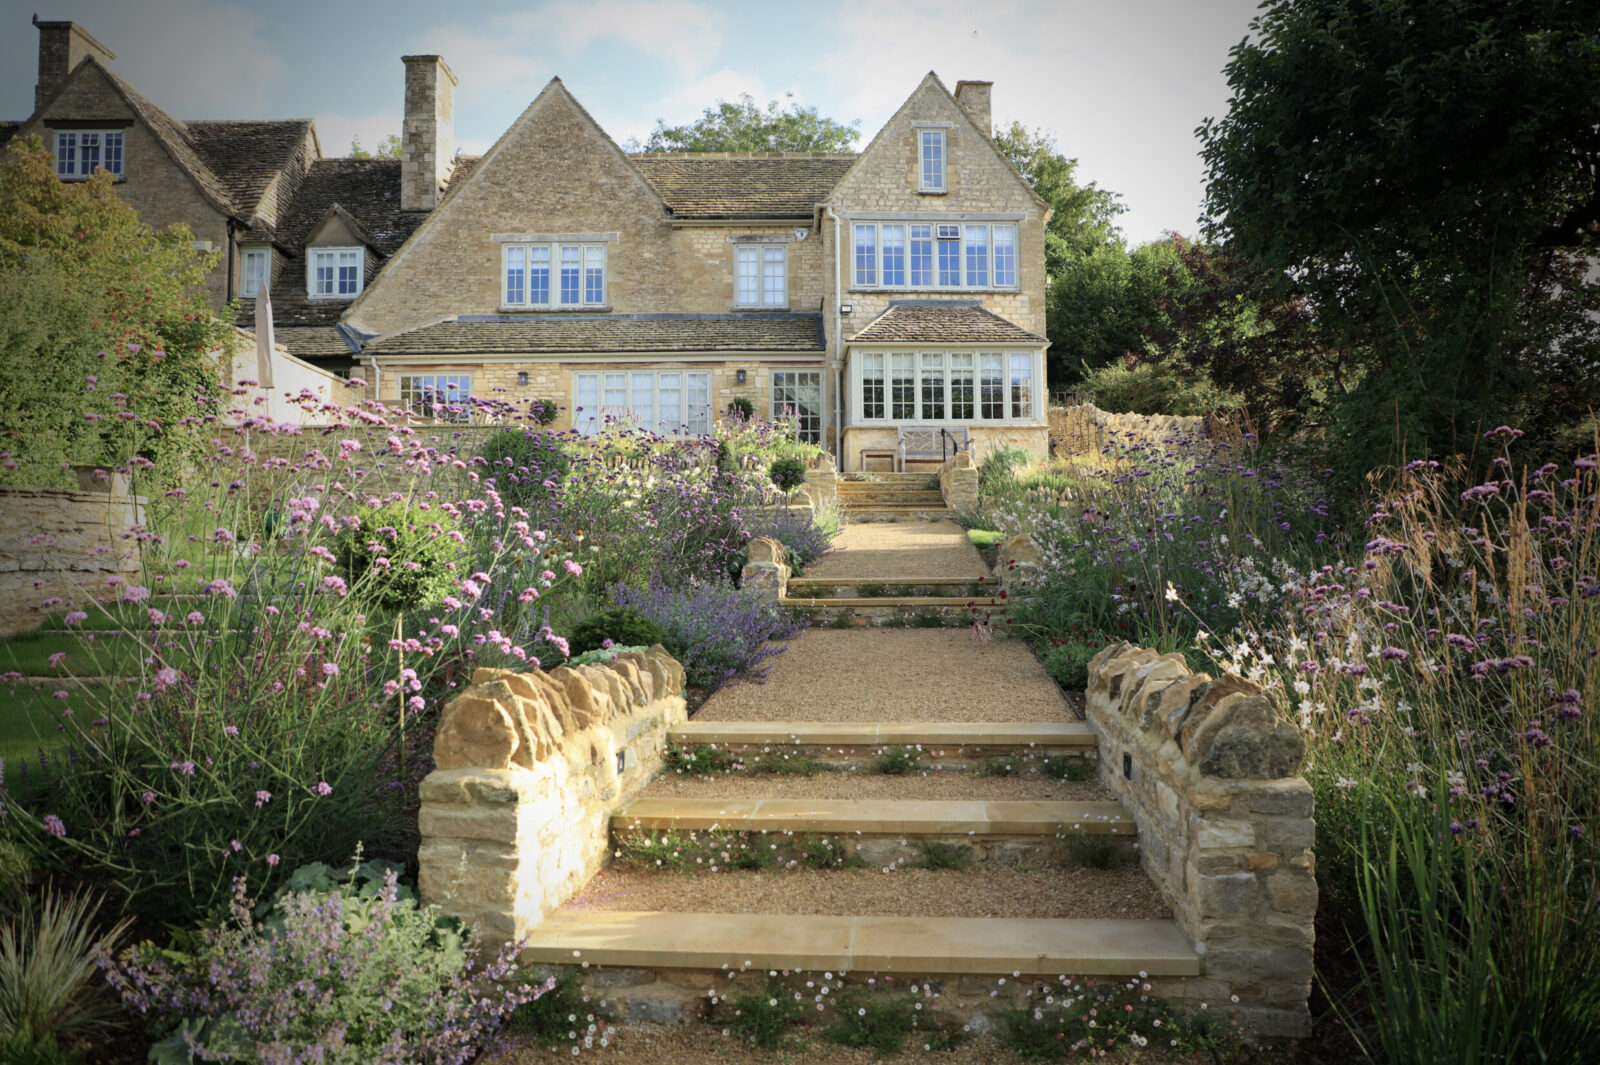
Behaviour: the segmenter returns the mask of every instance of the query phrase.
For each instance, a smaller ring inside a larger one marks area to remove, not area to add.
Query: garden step
[[[882,587],[886,589],[908,587],[949,588],[965,588],[986,586],[992,589],[998,588],[999,581],[993,577],[944,577],[936,576],[914,577],[896,576],[878,577],[868,576],[828,577],[791,577],[786,584],[789,590],[806,591],[866,586]]]
[[[781,604],[792,609],[804,609],[820,607],[885,607],[904,608],[909,610],[926,609],[932,610],[949,609],[965,610],[969,607],[998,609],[1006,606],[1006,600],[996,596],[962,597],[898,596],[840,597],[798,598],[790,596],[780,600]]]
[[[1199,957],[1181,929],[1172,920],[870,917],[621,911],[560,910],[534,928],[520,956],[526,964],[579,963],[636,968],[739,970],[830,970],[842,972],[1013,976],[1197,976],[1200,972]]]
[[[1135,823],[1118,802],[909,800],[697,799],[636,799],[611,816],[612,830],[619,833],[642,829],[790,831],[908,836],[1054,836],[1064,833],[1129,836],[1136,834]]]
[[[1093,732],[1086,722],[969,723],[965,722],[873,722],[746,721],[693,721],[671,727],[668,740],[680,746],[752,746],[847,747],[920,746],[928,748],[961,748],[983,753],[985,748],[1006,751],[1023,748],[1093,750],[1097,744]]]
[[[951,519],[952,513],[941,503],[925,506],[896,506],[879,504],[863,507],[844,506],[844,510],[851,521],[856,522],[878,520],[923,518],[932,521]]]

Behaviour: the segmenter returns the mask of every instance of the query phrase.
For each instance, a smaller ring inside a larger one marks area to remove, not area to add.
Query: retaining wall
[[[1162,655],[1124,643],[1105,649],[1090,663],[1086,713],[1098,739],[1100,776],[1137,821],[1142,863],[1202,956],[1200,978],[1160,980],[1155,992],[1170,1001],[1238,1011],[1240,1027],[1258,1036],[1307,1036],[1311,1030],[1307,1001],[1310,994],[1318,887],[1315,879],[1313,806],[1310,786],[1298,772],[1305,751],[1302,736],[1254,685],[1230,674],[1218,679],[1192,672],[1178,654]]]
[[[1051,453],[1055,455],[1098,454],[1111,445],[1128,446],[1143,443],[1157,443],[1179,437],[1197,437],[1205,434],[1205,418],[1198,416],[1187,417],[1108,412],[1088,403],[1065,407],[1052,407],[1049,412],[1049,432]]]
[[[0,637],[36,628],[49,614],[69,609],[84,599],[114,592],[107,579],[131,580],[140,570],[137,550],[129,535],[144,515],[145,497],[101,491],[78,491],[38,488],[0,488]]]

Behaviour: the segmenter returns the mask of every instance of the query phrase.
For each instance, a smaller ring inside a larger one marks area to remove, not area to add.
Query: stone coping
[[[838,723],[799,721],[691,721],[669,729],[668,740],[681,744],[786,744],[800,746],[835,745],[881,745],[939,747],[1067,747],[1091,749],[1097,744],[1094,732],[1086,722],[1007,723],[923,722],[856,722]]]
[[[1183,932],[1170,920],[952,918],[750,915],[680,912],[586,911],[561,910],[534,929],[520,956],[525,963],[606,965],[654,968],[832,970],[838,972],[1055,976],[1194,976],[1200,973],[1200,960]]]
[[[894,576],[887,577],[858,576],[854,577],[791,577],[789,587],[854,587],[877,584],[887,586],[901,585],[939,587],[951,586],[998,585],[998,580],[992,576],[958,577],[916,577]]]
[[[965,597],[912,597],[906,596],[797,598],[785,596],[779,600],[780,604],[794,608],[831,607],[945,607],[988,606],[997,607],[1006,605],[1006,600],[991,596]]]
[[[862,834],[1053,836],[1062,833],[1135,835],[1134,821],[1117,802],[908,800],[719,799],[637,799],[616,812],[611,819],[613,831],[622,832],[640,828],[692,830],[786,830]]]

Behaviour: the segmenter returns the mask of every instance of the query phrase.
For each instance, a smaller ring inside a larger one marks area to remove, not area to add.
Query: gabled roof
[[[359,348],[347,342],[344,334],[335,326],[318,326],[312,327],[274,328],[274,340],[296,357],[325,359],[329,357],[352,358]]]
[[[365,346],[366,355],[399,355],[645,353],[710,354],[724,352],[820,353],[825,347],[820,314],[648,314],[580,315],[561,314],[544,316],[481,315],[452,318],[374,339]]]
[[[675,217],[688,219],[757,218],[791,219],[809,218],[855,161],[855,154],[775,153],[648,153],[628,156],[636,169],[655,187]]]
[[[179,124],[186,129],[196,153],[228,191],[231,201],[245,217],[254,217],[271,182],[287,168],[308,136],[316,138],[311,119],[254,121],[190,121]]]
[[[849,343],[959,343],[1040,344],[1048,343],[1047,339],[1024,329],[986,309],[977,300],[897,300],[868,325],[849,339]]]

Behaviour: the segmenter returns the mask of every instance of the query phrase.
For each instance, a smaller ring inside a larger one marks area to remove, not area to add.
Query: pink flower
[[[205,622],[205,617],[200,611],[191,611],[185,618],[186,623],[190,625],[199,625]]]
[[[195,764],[191,761],[184,761],[172,763],[169,768],[181,775],[192,776],[195,771]]]
[[[65,652],[55,652],[48,657],[48,661],[51,667],[57,667],[66,659],[67,655]]]
[[[564,562],[564,567],[569,574],[574,577],[581,576],[583,572],[582,566],[574,560],[569,559]]]
[[[68,625],[77,625],[88,619],[88,613],[81,611],[72,611],[67,614],[64,619],[64,623]]]
[[[326,781],[319,781],[317,784],[309,789],[316,795],[324,797],[331,794],[333,789]]]
[[[339,668],[334,662],[323,662],[321,670],[324,675],[330,677],[339,675]]]
[[[223,730],[225,736],[232,737],[237,737],[239,734],[239,730],[236,726],[230,725],[226,725]]]
[[[237,593],[228,580],[219,578],[212,581],[205,586],[205,591],[211,594],[232,598],[236,597]]]
[[[255,794],[255,805],[258,809],[271,801],[272,797],[271,792],[264,790],[258,790]]]
[[[348,594],[346,582],[342,578],[335,576],[328,576],[323,578],[322,583],[323,588],[342,598]]]
[[[173,667],[165,666],[155,672],[154,681],[155,689],[160,692],[181,682],[181,673]]]
[[[143,586],[137,585],[132,585],[124,590],[121,598],[125,601],[137,603],[149,598],[151,593],[149,589]]]
[[[59,837],[65,837],[66,833],[66,829],[64,824],[58,816],[54,814],[47,814],[43,819],[43,826],[48,834]]]
[[[279,855],[275,853],[272,853],[266,856],[266,862],[269,866],[276,867],[279,863],[280,859]]]

